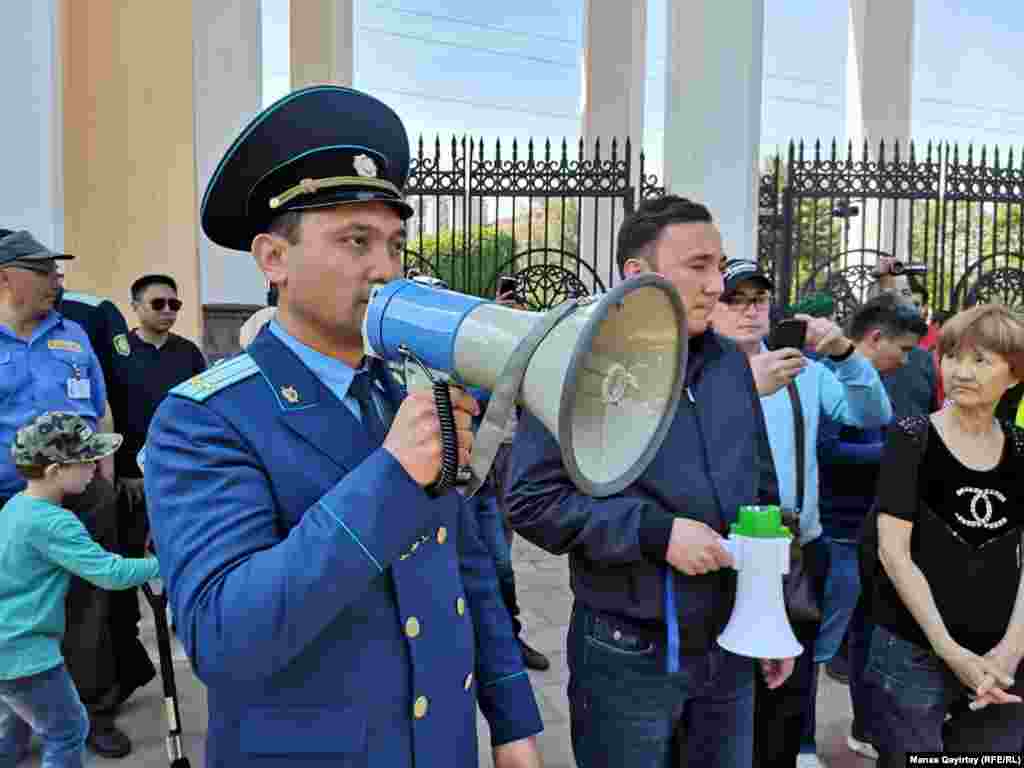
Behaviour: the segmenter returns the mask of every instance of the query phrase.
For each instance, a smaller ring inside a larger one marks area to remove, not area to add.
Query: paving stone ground
[[[547,672],[529,672],[546,726],[539,743],[546,768],[576,768],[570,745],[568,704],[565,690],[568,677],[565,655],[565,641],[572,598],[570,593],[567,558],[552,556],[517,537],[513,551],[513,559],[526,639],[532,646],[548,655],[553,665]],[[158,678],[136,694],[126,705],[119,719],[120,725],[136,744],[133,753],[123,760],[109,760],[92,755],[93,766],[130,766],[134,768],[156,768],[169,765],[165,747],[166,730],[160,684]],[[852,716],[847,689],[822,674],[819,692],[817,732],[819,759],[828,768],[863,768],[874,763],[850,752],[844,743]],[[176,677],[179,693],[185,751],[193,768],[204,766],[204,742],[207,723],[205,687],[193,675],[181,646],[175,641],[174,648]],[[143,604],[143,637],[155,663],[158,659],[154,627],[148,604]],[[492,768],[487,725],[481,716],[479,720],[480,768]],[[37,768],[39,763],[37,746],[26,766]]]

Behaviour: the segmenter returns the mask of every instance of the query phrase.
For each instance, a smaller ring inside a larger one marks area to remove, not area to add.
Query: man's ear
[[[623,266],[623,274],[626,279],[630,278],[653,271],[647,260],[641,257],[635,257],[626,260]]]
[[[54,479],[60,471],[60,465],[56,463],[47,465],[44,469],[44,477],[50,480]]]
[[[288,253],[291,246],[286,239],[275,234],[269,233],[260,233],[254,239],[251,246],[253,258],[270,283],[280,285],[286,283],[286,279],[288,260]]]

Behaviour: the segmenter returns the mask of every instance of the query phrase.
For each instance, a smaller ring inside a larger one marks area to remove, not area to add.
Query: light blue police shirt
[[[53,411],[69,411],[79,414],[94,428],[106,409],[106,389],[100,364],[82,327],[52,310],[27,340],[18,337],[11,328],[0,323],[0,497],[12,496],[23,489],[27,483],[17,474],[10,450],[17,430],[42,413]],[[79,381],[69,393],[69,379]],[[88,381],[88,392],[83,392]]]

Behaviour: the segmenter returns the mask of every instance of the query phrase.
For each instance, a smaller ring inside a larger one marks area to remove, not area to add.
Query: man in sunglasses
[[[124,435],[124,443],[116,464],[116,472],[120,482],[127,487],[141,514],[144,501],[142,491],[142,477],[136,458],[144,443],[149,426],[158,406],[173,387],[206,370],[208,364],[196,343],[171,332],[182,306],[174,279],[168,275],[148,274],[136,279],[131,287],[132,305],[140,323],[127,334],[128,353],[119,361],[115,397],[115,420],[119,432]],[[145,532],[140,530],[137,543],[142,546]],[[139,524],[144,525],[145,515],[138,516]]]

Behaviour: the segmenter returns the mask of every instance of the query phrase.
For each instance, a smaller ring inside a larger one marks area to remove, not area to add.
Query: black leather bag
[[[790,621],[794,623],[821,622],[822,614],[820,597],[811,577],[800,542],[800,533],[799,508],[804,499],[805,445],[805,427],[801,402],[795,384],[791,381],[786,388],[791,400],[794,417],[796,481],[796,494],[797,510],[783,510],[782,521],[793,535],[791,545],[789,574],[783,576],[784,599]]]

